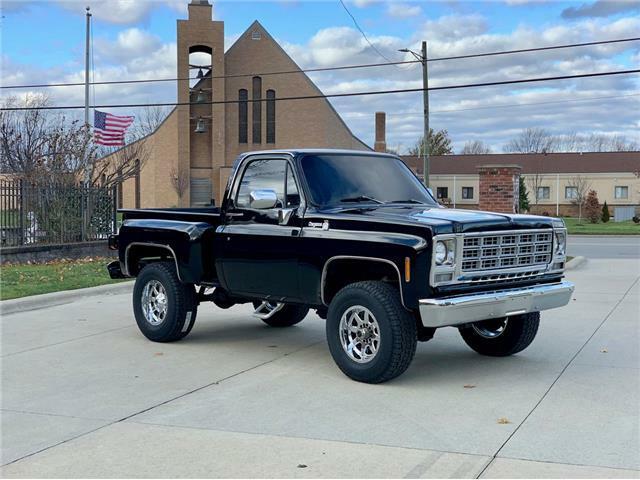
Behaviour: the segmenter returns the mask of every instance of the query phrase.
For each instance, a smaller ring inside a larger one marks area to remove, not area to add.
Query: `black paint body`
[[[552,218],[524,215],[510,215],[476,211],[448,209],[420,204],[348,204],[327,208],[316,206],[310,201],[309,190],[299,162],[304,156],[324,151],[294,151],[260,152],[243,155],[237,160],[220,208],[159,209],[123,210],[124,221],[116,240],[122,270],[126,276],[135,276],[140,267],[141,257],[158,256],[174,257],[182,282],[221,287],[234,297],[277,300],[323,308],[330,298],[322,295],[332,267],[341,262],[353,262],[347,267],[357,269],[362,265],[359,260],[350,260],[346,257],[379,259],[380,264],[396,274],[405,307],[416,310],[419,299],[436,297],[470,290],[476,291],[496,289],[489,285],[483,285],[431,288],[429,282],[433,236],[438,234],[526,229],[553,229]],[[277,209],[259,210],[235,207],[233,200],[244,166],[256,159],[286,159],[295,173],[300,190],[301,204],[293,213],[286,225],[279,225]],[[534,283],[558,282],[558,274],[539,279]],[[411,276],[409,283],[405,278],[405,258],[410,260]],[[527,280],[503,284],[500,288],[527,285]],[[328,230],[319,226],[328,223]],[[358,153],[373,156],[382,154]]]

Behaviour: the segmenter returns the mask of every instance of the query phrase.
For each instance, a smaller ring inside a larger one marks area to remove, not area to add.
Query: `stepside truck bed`
[[[122,273],[127,276],[135,276],[149,259],[165,258],[169,261],[175,261],[179,277],[184,282],[198,284],[217,284],[218,278],[215,266],[214,241],[216,229],[221,224],[221,217],[219,207],[203,208],[124,209],[118,211],[124,215],[118,236],[117,244],[110,247],[119,249],[119,262]]]

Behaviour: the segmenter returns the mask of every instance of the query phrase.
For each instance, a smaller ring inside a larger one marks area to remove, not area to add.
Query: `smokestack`
[[[374,150],[377,152],[386,152],[386,112],[375,112],[375,139]]]

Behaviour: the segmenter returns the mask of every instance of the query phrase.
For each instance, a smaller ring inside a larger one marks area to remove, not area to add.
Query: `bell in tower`
[[[192,0],[188,5],[188,19],[177,21],[177,71],[179,80],[177,84],[178,110],[178,162],[182,170],[189,171],[190,185],[189,191],[181,201],[186,206],[200,207],[209,205],[212,199],[220,198],[220,168],[225,166],[225,150],[224,145],[225,133],[224,76],[225,72],[224,55],[224,22],[212,20],[212,7],[208,0]]]

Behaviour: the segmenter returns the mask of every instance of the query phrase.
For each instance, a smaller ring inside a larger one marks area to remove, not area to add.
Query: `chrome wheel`
[[[350,359],[358,363],[367,363],[373,360],[378,352],[380,345],[380,331],[378,323],[375,317],[371,311],[365,307],[357,305],[349,308],[343,313],[340,321],[339,332],[341,344],[343,349]]]
[[[168,308],[168,302],[165,289],[161,282],[155,280],[151,280],[143,287],[141,304],[143,313],[146,321],[152,325],[156,326],[162,323],[166,316]]]
[[[479,335],[484,338],[494,338],[498,337],[503,334],[506,328],[508,322],[508,318],[502,318],[493,320],[487,320],[479,322],[473,323],[472,326],[473,330]]]

